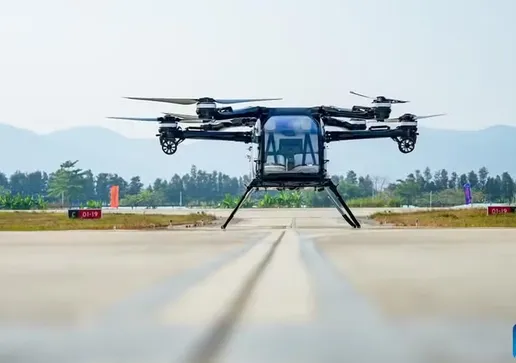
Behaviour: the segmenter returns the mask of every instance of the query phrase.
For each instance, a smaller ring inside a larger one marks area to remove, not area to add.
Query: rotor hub
[[[391,105],[388,103],[377,103],[379,104],[375,104],[374,112],[376,120],[381,121],[382,121],[389,118],[391,113]]]
[[[199,102],[196,106],[196,113],[199,118],[208,119],[214,118],[213,117],[213,116],[217,108],[216,102],[212,102],[208,101],[209,102]]]
[[[416,121],[416,116],[412,114],[407,113],[403,115],[398,119],[402,122],[412,122]]]

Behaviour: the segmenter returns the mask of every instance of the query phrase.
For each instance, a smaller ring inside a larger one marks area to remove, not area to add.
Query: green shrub
[[[0,209],[7,210],[22,210],[43,209],[47,209],[48,205],[46,201],[40,196],[25,196],[18,194],[13,196],[11,193],[7,193],[0,196]]]

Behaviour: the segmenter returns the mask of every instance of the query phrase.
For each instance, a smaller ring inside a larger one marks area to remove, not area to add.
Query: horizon
[[[111,129],[94,125],[82,125],[47,133],[43,133],[7,124],[0,123],[0,133],[3,138],[0,147],[3,154],[10,156],[2,161],[2,170],[10,174],[17,170],[56,170],[64,158],[79,159],[83,166],[96,172],[109,170],[125,177],[140,175],[149,182],[159,176],[168,180],[175,173],[182,174],[190,170],[192,164],[203,170],[218,170],[228,175],[239,176],[248,174],[250,161],[246,159],[246,145],[233,142],[193,140],[185,140],[178,154],[171,157],[162,152],[157,139],[152,135],[129,136]],[[433,170],[441,168],[452,170],[475,170],[484,165],[492,172],[499,173],[507,170],[516,176],[516,169],[509,159],[516,149],[511,139],[516,133],[516,126],[496,125],[483,130],[455,130],[431,128],[421,129],[419,145],[414,153],[408,155],[402,154],[391,140],[370,140],[362,142],[343,142],[329,145],[328,156],[331,160],[327,170],[332,174],[341,174],[348,170],[354,170],[361,175],[372,174],[394,179],[402,177],[415,170],[428,166]],[[350,152],[361,157],[350,159],[346,157]],[[39,149],[36,153],[26,150]],[[32,144],[32,148],[25,147]]]
[[[129,139],[155,139],[155,133],[150,134],[148,137],[136,136],[129,136],[122,132],[102,125],[80,125],[62,128],[55,130],[43,132],[26,128],[3,122],[0,122],[0,126],[5,126],[33,133],[39,136],[51,135],[52,134],[80,129],[89,129],[106,130],[117,134]],[[482,128],[474,129],[456,129],[437,127],[419,126],[419,129],[427,129],[439,131],[452,132],[479,132],[494,128],[511,128],[516,129],[516,125],[498,124],[494,124]],[[202,142],[206,140],[185,140],[185,144],[196,142]],[[157,132],[157,125],[156,130]]]

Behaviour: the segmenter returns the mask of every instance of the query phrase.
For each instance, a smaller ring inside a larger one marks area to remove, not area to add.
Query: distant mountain
[[[146,184],[158,177],[168,179],[176,173],[181,174],[188,172],[193,164],[203,170],[218,170],[233,176],[249,172],[249,164],[245,157],[247,145],[233,142],[201,141],[181,144],[175,156],[167,156],[161,150],[157,138],[141,139],[130,139],[108,129],[93,127],[79,127],[43,135],[26,130],[0,124],[0,171],[10,174],[17,170],[26,171],[40,170],[55,171],[61,162],[68,159],[79,160],[79,165],[94,172],[114,172],[126,178],[139,174]],[[403,177],[409,172],[429,166],[432,170],[443,168],[460,172],[475,170],[484,165],[493,175],[507,171],[516,176],[516,127],[495,126],[481,131],[456,131],[421,128],[416,150],[410,154],[399,153],[396,143],[390,140],[376,140],[337,142],[330,144],[328,155],[330,160],[329,169],[332,174],[342,174],[351,169],[359,173],[386,177],[392,180]]]

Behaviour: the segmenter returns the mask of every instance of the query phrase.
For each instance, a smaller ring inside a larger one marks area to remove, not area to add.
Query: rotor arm
[[[322,120],[323,120],[325,125],[327,126],[343,128],[347,129],[349,125],[349,122],[341,120],[336,118],[330,117],[323,117]]]
[[[224,131],[190,130],[175,130],[172,132],[167,133],[167,137],[179,140],[192,139],[203,140],[226,141],[230,141],[248,143],[252,142],[252,132]]]
[[[324,124],[327,126],[336,127],[343,127],[344,125],[344,124],[341,120],[331,117],[323,117]]]
[[[257,119],[262,116],[266,109],[262,107],[247,107],[249,108],[237,109],[232,109],[229,111],[225,111],[219,110],[214,114],[214,118],[217,120],[243,119]]]
[[[323,117],[335,117],[350,118],[354,118],[369,119],[374,118],[374,114],[369,113],[365,110],[361,110],[341,108],[336,107],[332,106],[321,106],[317,108],[317,112]]]
[[[237,119],[225,120],[217,120],[203,123],[198,125],[192,126],[188,126],[186,130],[192,130],[213,131],[211,130],[218,131],[223,131],[221,130],[237,127],[253,127],[256,122],[256,118],[235,118]]]
[[[362,131],[329,131],[325,132],[325,142],[345,141],[350,140],[380,139],[380,138],[403,139],[416,139],[417,135],[418,135],[416,127],[401,127],[396,129],[386,130]]]

